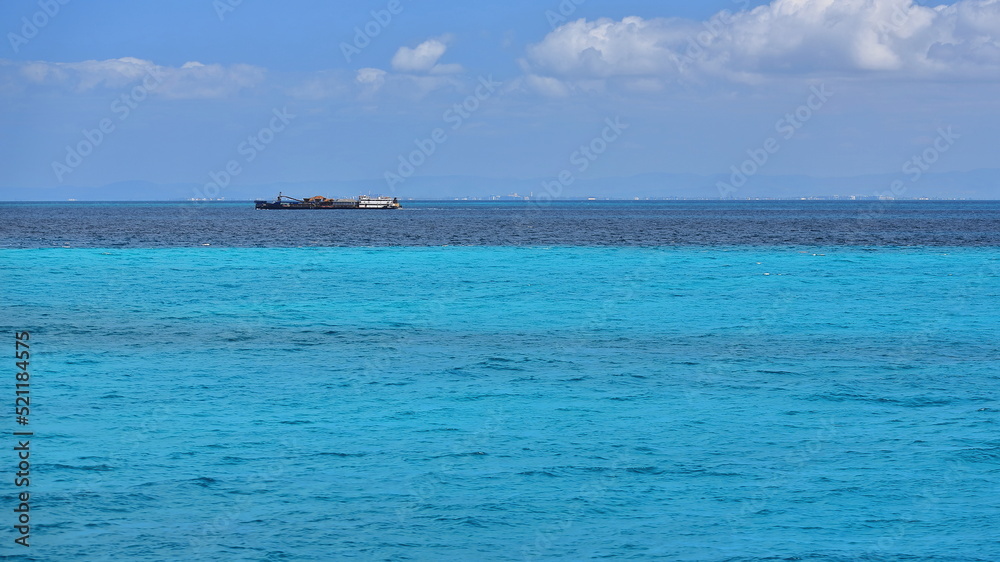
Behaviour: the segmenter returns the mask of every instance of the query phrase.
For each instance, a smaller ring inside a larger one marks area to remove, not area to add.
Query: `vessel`
[[[381,196],[374,197],[362,195],[355,199],[334,199],[318,196],[302,199],[286,196],[279,192],[278,196],[273,201],[255,200],[255,208],[259,210],[301,210],[324,209],[397,209],[401,208],[397,198]]]

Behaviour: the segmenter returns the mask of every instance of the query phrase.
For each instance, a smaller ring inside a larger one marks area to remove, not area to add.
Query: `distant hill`
[[[483,197],[516,193],[522,196],[548,197],[547,193],[557,194],[559,198],[573,197],[654,198],[720,198],[720,189],[735,198],[760,197],[799,197],[845,195],[870,195],[890,193],[894,184],[898,195],[905,197],[1000,199],[1000,169],[982,169],[972,171],[923,174],[917,181],[904,174],[880,174],[835,178],[820,178],[808,176],[753,176],[737,187],[729,175],[664,174],[660,173],[608,178],[576,178],[567,185],[559,185],[556,178],[491,178],[466,176],[412,177],[390,189],[382,179],[320,182],[297,182],[248,185],[232,185],[220,190],[217,196],[232,200],[272,198],[280,191],[293,196],[325,195],[350,197],[360,194],[377,194],[416,199]],[[158,184],[142,181],[128,181],[93,187],[64,186],[26,189],[14,186],[0,187],[0,201],[64,201],[70,199],[93,201],[183,200],[204,197],[202,184]]]

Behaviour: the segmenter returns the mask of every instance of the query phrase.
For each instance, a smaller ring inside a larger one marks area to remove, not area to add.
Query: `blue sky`
[[[0,47],[0,151],[4,156],[0,186],[33,189],[68,185],[86,187],[136,180],[160,184],[201,184],[214,181],[234,162],[227,186],[354,180],[370,182],[372,190],[404,195],[418,177],[555,178],[567,170],[573,179],[615,178],[647,173],[726,175],[742,169],[748,186],[765,183],[768,176],[797,174],[823,177],[899,173],[916,156],[922,172],[937,173],[994,168],[1000,50],[1000,1],[982,0],[936,3],[903,0],[646,1],[566,0],[478,4],[408,0],[351,2],[230,0],[117,1],[21,0],[0,4],[5,40]],[[357,37],[367,24],[374,36]],[[608,133],[608,120],[621,125]]]

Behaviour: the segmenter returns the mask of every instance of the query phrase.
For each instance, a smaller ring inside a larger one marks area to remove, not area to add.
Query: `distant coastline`
[[[523,203],[578,202],[661,202],[680,201],[723,202],[779,201],[860,202],[898,201],[996,201],[1000,198],[952,197],[913,197],[853,196],[833,195],[829,196],[720,198],[700,197],[587,197],[536,198],[503,196],[432,198],[398,197],[399,201],[420,202]],[[252,204],[256,198],[174,199],[74,199],[0,199],[0,204],[7,203],[247,203]]]
[[[545,188],[545,178],[514,178],[470,176],[414,176],[392,190],[378,179],[307,181],[287,181],[232,184],[216,193],[212,199],[228,201],[241,201],[272,198],[278,191],[302,196],[355,197],[362,194],[392,196],[404,200],[566,200],[717,200],[721,198],[741,200],[1000,200],[1000,168],[922,174],[918,180],[892,172],[843,177],[819,177],[800,175],[758,175],[735,191],[720,193],[716,183],[726,178],[722,174],[648,173],[625,176],[593,178],[581,176],[558,194]],[[146,181],[121,181],[104,185],[0,186],[0,201],[84,201],[123,201],[130,200],[185,201],[205,199],[204,185],[196,181],[179,183],[158,183]]]

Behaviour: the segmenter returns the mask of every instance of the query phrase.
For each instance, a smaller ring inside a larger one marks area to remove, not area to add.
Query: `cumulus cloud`
[[[446,40],[434,38],[426,41],[413,48],[401,47],[392,58],[391,63],[393,69],[400,72],[419,73],[447,74],[461,72],[462,66],[455,64],[438,64],[438,60],[443,56],[447,49]]]
[[[552,32],[541,43],[528,47],[529,58],[539,69],[558,76],[575,77],[599,77],[658,74],[666,71],[674,64],[671,57],[670,45],[681,43],[695,27],[680,20],[652,19],[648,20],[638,17],[627,17],[620,21],[605,18],[595,21],[579,20],[565,24]]]
[[[464,70],[459,64],[442,64],[438,62],[447,50],[448,36],[426,40],[413,48],[401,47],[391,59],[391,71],[370,67],[361,68],[349,74],[337,71],[326,71],[315,73],[301,83],[286,90],[293,96],[309,99],[349,98],[353,97],[369,102],[379,97],[414,99],[420,99],[436,91],[459,90],[463,89],[463,81],[458,75]]]
[[[833,76],[870,74],[939,80],[954,77],[995,79],[1000,68],[1000,0],[961,0],[952,5],[925,7],[908,0],[774,0],[770,4],[735,13],[723,11],[704,23],[677,19],[631,17],[590,21],[583,19],[566,23],[527,49],[526,74],[559,79],[571,87],[578,80],[617,79],[645,89],[656,90],[660,80],[674,81],[713,79],[756,81],[778,76]],[[551,83],[535,80],[544,90],[557,91]]]
[[[110,89],[121,89],[144,82],[156,86],[148,89],[151,93],[171,98],[220,98],[230,96],[244,89],[253,87],[264,81],[265,69],[245,64],[228,65],[204,64],[196,61],[188,62],[180,67],[161,66],[143,59],[125,57],[100,61],[93,60],[69,63],[38,61],[3,65],[5,71],[13,70],[23,85],[38,85],[55,87],[81,93],[101,88]]]

